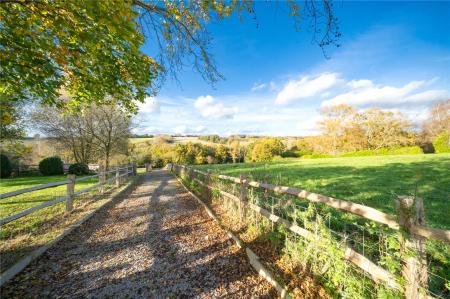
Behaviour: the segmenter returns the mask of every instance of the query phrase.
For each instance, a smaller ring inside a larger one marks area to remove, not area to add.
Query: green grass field
[[[210,168],[215,172],[237,176],[243,172],[255,180],[294,187],[370,206],[391,214],[395,214],[395,200],[398,195],[412,195],[416,194],[424,199],[426,218],[429,226],[450,229],[450,154],[431,154],[424,155],[380,156],[343,158],[313,159],[287,159],[265,163],[252,163],[217,165],[205,165],[199,167]]]
[[[66,195],[66,185],[54,187],[27,193],[0,200],[0,218],[4,218],[16,213],[57,197]],[[0,180],[0,194],[31,187],[42,184],[66,180],[68,176],[62,175],[58,176],[33,176],[13,178],[3,179]],[[93,178],[75,183],[75,191],[91,186],[98,183],[98,178]]]

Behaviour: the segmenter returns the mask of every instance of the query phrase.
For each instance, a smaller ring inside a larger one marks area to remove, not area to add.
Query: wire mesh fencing
[[[315,276],[319,278],[324,286],[343,297],[354,298],[403,297],[409,286],[404,273],[410,251],[404,248],[409,238],[408,233],[344,211],[337,210],[321,203],[311,201],[289,194],[283,194],[263,188],[246,187],[243,194],[242,183],[238,178],[222,179],[227,177],[186,168],[177,172],[187,179],[194,178],[195,186],[201,194],[205,186],[205,181],[209,181],[209,187],[212,191],[214,203],[220,205],[226,216],[234,220],[232,224],[236,231],[256,231],[267,238],[271,238],[276,242],[280,253],[293,264],[301,264],[309,269]],[[428,296],[438,298],[450,298],[449,267],[450,247],[448,242],[423,238],[417,238],[424,248],[424,256],[420,259],[426,271],[420,274],[421,285],[416,288],[421,296]],[[394,190],[385,192],[384,196],[394,199],[400,194],[419,194],[418,190]],[[246,214],[243,222],[241,203],[242,198],[245,198]],[[282,178],[276,176],[268,179],[283,182]],[[309,237],[298,235],[298,231],[302,232]],[[424,192],[419,195],[425,196]]]

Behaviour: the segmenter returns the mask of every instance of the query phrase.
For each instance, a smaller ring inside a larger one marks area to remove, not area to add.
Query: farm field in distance
[[[210,144],[210,142],[204,141],[198,138],[199,137],[195,137],[179,136],[181,137],[174,136],[171,136],[167,137],[169,142],[172,143],[185,143],[189,142],[198,143]],[[147,142],[152,143],[158,137],[132,137],[134,138],[129,138],[130,143],[134,144]]]
[[[217,173],[239,176],[239,173],[244,173],[252,179],[260,181],[298,188],[362,204],[376,208],[386,213],[395,214],[395,198],[400,195],[411,195],[416,194],[424,200],[427,225],[444,229],[450,229],[450,162],[450,154],[432,154],[424,155],[378,156],[313,159],[286,159],[279,161],[267,162],[198,166],[203,169],[208,168]]]

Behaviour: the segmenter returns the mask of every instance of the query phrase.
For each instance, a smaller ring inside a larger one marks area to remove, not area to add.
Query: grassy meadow
[[[198,166],[202,168],[209,168],[216,172],[236,176],[243,172],[252,179],[276,184],[294,187],[370,206],[391,214],[395,214],[395,198],[400,195],[412,195],[416,194],[424,199],[427,225],[450,230],[450,154],[432,154],[426,155],[379,156],[312,159],[286,159],[269,162]]]
[[[66,185],[55,187],[45,189],[22,194],[4,199],[0,200],[0,218],[4,218],[17,213],[21,211],[55,198],[66,195]],[[5,193],[52,182],[63,181],[67,179],[67,175],[58,175],[54,176],[30,176],[2,179],[0,181],[0,193]],[[98,183],[98,178],[93,178],[75,183],[75,191],[91,186]]]

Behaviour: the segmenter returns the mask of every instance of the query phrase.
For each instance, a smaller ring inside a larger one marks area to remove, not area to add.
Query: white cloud
[[[369,80],[353,80],[346,83],[350,90],[344,93],[338,95],[326,101],[322,102],[322,106],[332,106],[342,104],[347,104],[356,106],[379,105],[392,105],[408,103],[429,102],[436,100],[443,99],[449,96],[449,92],[445,90],[435,90],[419,91],[419,89],[429,85],[435,81],[435,78],[430,81],[412,81],[400,87],[385,85],[377,85]]]
[[[267,87],[267,84],[264,83],[258,84],[255,83],[251,89],[252,93],[253,92],[263,89]]]
[[[162,132],[160,128],[156,127],[146,127],[142,129],[142,132],[146,134],[158,134]]]
[[[327,91],[322,94],[320,96],[323,98],[329,97],[331,94],[331,92]]]
[[[406,98],[405,97],[405,101],[410,102],[429,102],[438,100],[442,100],[446,98],[450,97],[450,92],[446,90],[429,90],[422,92],[411,95]]]
[[[176,134],[185,134],[187,131],[187,126],[185,125],[181,125],[174,127],[173,132]]]
[[[206,118],[221,119],[232,119],[237,111],[238,108],[225,106],[222,102],[217,102],[212,96],[208,95],[206,96],[202,96],[198,97],[194,103],[194,107],[200,112],[202,116]]]
[[[214,102],[215,102],[213,97],[209,95],[205,96],[202,96],[198,97],[194,104],[195,107],[199,109],[200,109],[206,106],[214,104]]]
[[[353,89],[366,88],[373,87],[373,85],[372,81],[364,79],[360,80],[352,80],[347,83],[348,86]]]
[[[275,91],[277,88],[277,84],[273,81],[272,80],[269,84],[269,87],[270,91]]]
[[[153,113],[160,113],[160,105],[157,100],[153,97],[146,97],[144,101],[144,103],[140,103],[138,104],[139,112],[144,113],[152,114]]]
[[[307,123],[299,122],[300,123],[297,123],[295,133],[296,136],[304,136],[315,135],[319,133],[319,131],[317,128],[316,123]]]
[[[153,134],[165,133],[192,134],[245,134],[305,136],[317,133],[316,123],[320,118],[319,109],[321,104],[333,104],[330,100],[341,96],[340,100],[353,105],[357,110],[373,107],[403,112],[414,122],[418,123],[422,120],[433,100],[441,98],[450,98],[450,90],[447,86],[447,80],[437,79],[418,81],[422,78],[401,83],[380,83],[370,77],[352,77],[348,80],[342,75],[332,75],[337,78],[337,83],[328,89],[318,92],[307,101],[300,100],[297,105],[275,105],[274,101],[278,92],[282,90],[287,81],[279,85],[275,92],[270,91],[270,81],[263,82],[267,85],[261,92],[251,93],[248,87],[246,92],[217,96],[205,95],[197,98],[177,97],[167,97],[160,95],[155,99],[150,97],[139,113],[135,118],[135,122],[140,126],[132,131],[138,134],[146,133]],[[316,73],[316,75],[310,74],[303,80],[304,86],[310,86],[310,82],[314,81],[325,74]],[[303,78],[297,78],[300,82]]]
[[[283,88],[278,94],[275,103],[278,104],[287,104],[293,101],[300,99],[307,98],[320,94],[329,89],[341,83],[341,81],[337,73],[323,73],[316,77],[306,76],[301,77],[299,80],[290,80]]]
[[[200,125],[196,127],[195,130],[196,133],[203,133],[207,131],[207,128],[205,126],[201,125]]]

